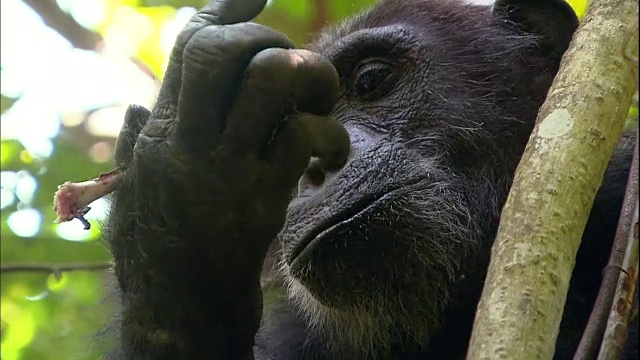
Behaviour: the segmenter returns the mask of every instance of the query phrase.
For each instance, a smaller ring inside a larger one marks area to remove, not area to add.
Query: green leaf
[[[0,101],[0,113],[4,115],[5,111],[9,109],[18,99],[15,99],[7,97],[3,95],[2,94]]]
[[[571,6],[575,12],[578,19],[581,19],[585,14],[587,10],[589,4],[589,0],[567,0],[567,1]]]
[[[22,144],[17,140],[11,139],[9,140],[2,140],[0,144],[0,163],[3,171],[16,171],[23,170],[36,171],[38,167],[38,162],[33,161],[33,159],[28,153]]]

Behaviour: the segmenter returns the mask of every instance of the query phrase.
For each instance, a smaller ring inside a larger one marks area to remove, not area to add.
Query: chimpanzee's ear
[[[541,45],[543,51],[548,52],[548,55],[553,56],[561,57],[568,47],[574,33],[578,26],[578,20],[576,14],[568,3],[563,0],[496,0],[494,6],[493,10],[495,14],[516,24],[524,31],[530,33],[540,36],[542,40]]]

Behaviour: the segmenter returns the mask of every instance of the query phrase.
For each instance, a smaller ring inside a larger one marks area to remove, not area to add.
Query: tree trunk
[[[545,102],[539,111],[537,123],[516,172],[512,189],[502,213],[501,222],[494,246],[484,290],[478,307],[467,359],[552,359],[575,258],[596,192],[602,181],[605,169],[622,130],[637,82],[638,26],[638,0],[593,0],[565,56]]]

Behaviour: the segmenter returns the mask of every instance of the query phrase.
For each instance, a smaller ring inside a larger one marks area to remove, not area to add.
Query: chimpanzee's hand
[[[127,146],[120,142],[123,163],[130,162],[128,171],[133,173],[143,200],[156,209],[167,229],[174,229],[180,234],[195,233],[212,235],[203,242],[211,244],[222,257],[235,256],[232,252],[248,253],[257,248],[265,249],[282,225],[290,195],[312,155],[345,159],[348,149],[348,136],[332,119],[322,117],[330,112],[337,96],[338,80],[334,67],[317,54],[303,50],[286,50],[293,46],[283,35],[258,24],[237,22],[250,20],[263,6],[264,0],[230,0],[216,2],[216,7],[196,15],[178,37],[157,103],[137,138],[131,159],[127,159]],[[134,132],[141,127],[144,110],[132,108],[128,114],[124,132]],[[132,139],[136,137],[123,133],[122,138]],[[333,136],[339,141],[326,141]],[[225,240],[224,253],[220,246]],[[327,149],[327,142],[335,147]]]
[[[125,309],[124,342],[133,341],[125,349],[147,344],[146,349],[131,353],[146,357],[150,352],[195,358],[211,354],[233,354],[244,357],[257,328],[260,316],[259,274],[268,246],[283,224],[292,192],[312,155],[337,164],[345,162],[350,147],[347,132],[334,120],[327,118],[337,98],[339,84],[336,71],[328,61],[310,51],[294,50],[286,37],[264,26],[244,22],[259,14],[266,0],[221,0],[194,16],[177,39],[156,105],[151,113],[140,107],[130,107],[116,149],[116,160],[126,171],[111,212],[109,241],[115,258],[117,276],[130,309]],[[152,339],[130,332],[159,328],[168,344],[155,344]],[[191,335],[190,327],[200,331]]]

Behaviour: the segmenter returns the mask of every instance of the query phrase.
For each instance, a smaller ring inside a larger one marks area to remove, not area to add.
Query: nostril
[[[313,192],[323,184],[326,178],[325,170],[323,168],[321,162],[316,159],[313,159],[305,170],[298,183],[298,197],[310,196]]]

